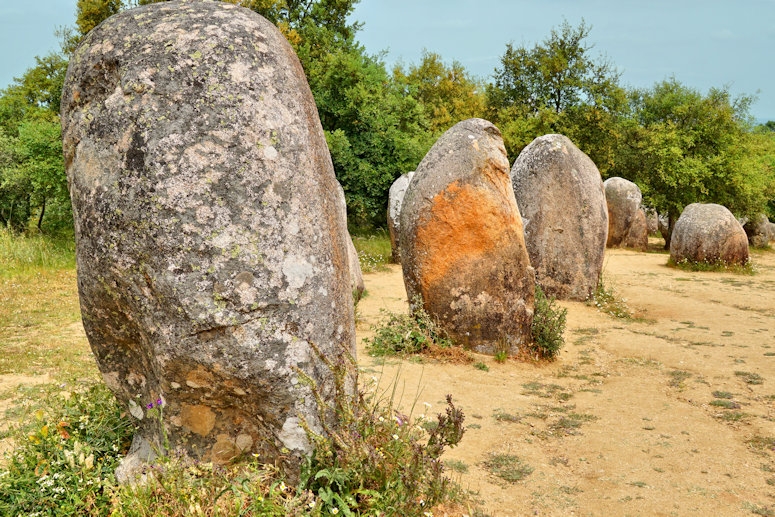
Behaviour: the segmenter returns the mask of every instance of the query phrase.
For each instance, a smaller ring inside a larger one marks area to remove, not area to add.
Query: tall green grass
[[[75,267],[75,245],[72,233],[53,236],[47,236],[39,234],[15,234],[7,229],[0,227],[0,276],[8,276],[43,269],[66,269]]]

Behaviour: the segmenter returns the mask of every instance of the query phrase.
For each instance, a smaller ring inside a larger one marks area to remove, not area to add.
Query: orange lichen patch
[[[214,378],[212,374],[200,366],[195,370],[190,371],[186,377],[186,385],[192,388],[203,388],[212,386],[214,382]]]
[[[447,276],[451,268],[458,268],[463,264],[474,264],[485,255],[497,249],[512,239],[521,238],[522,226],[515,203],[511,207],[508,198],[496,189],[465,184],[455,181],[433,198],[429,216],[418,225],[416,242],[420,287],[424,295],[428,293],[431,286]]]
[[[215,425],[216,416],[212,410],[208,407],[203,405],[183,405],[180,414],[181,422],[184,427],[201,436],[206,436],[211,432]]]

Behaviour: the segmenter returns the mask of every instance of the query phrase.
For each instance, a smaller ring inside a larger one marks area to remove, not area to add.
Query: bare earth
[[[357,356],[365,377],[376,376],[384,387],[396,381],[405,412],[415,403],[414,416],[424,411],[423,402],[434,404],[429,413],[443,412],[445,395],[449,393],[465,413],[467,430],[461,444],[443,457],[464,474],[452,473],[464,487],[475,492],[491,516],[556,515],[598,515],[602,516],[775,515],[775,481],[775,252],[753,253],[758,274],[751,276],[727,273],[689,272],[666,267],[667,255],[620,250],[607,251],[603,278],[637,315],[637,320],[616,319],[585,303],[563,302],[568,311],[564,350],[554,363],[529,364],[511,359],[500,365],[488,356],[475,356],[490,368],[486,372],[467,365],[391,360],[384,364],[368,356],[361,340]],[[400,266],[390,266],[390,272],[365,275],[368,296],[359,303],[359,338],[372,335],[371,326],[384,318],[381,309],[399,313],[408,310]],[[492,453],[509,453],[517,456],[534,471],[516,483],[507,483],[489,473],[482,464]]]
[[[603,278],[641,319],[618,320],[584,303],[562,303],[568,310],[565,348],[554,363],[529,364],[511,359],[500,365],[489,356],[475,356],[490,368],[486,372],[467,365],[391,360],[384,364],[368,356],[361,340],[357,356],[365,379],[375,376],[385,388],[395,381],[406,413],[415,404],[414,416],[424,411],[424,401],[433,405],[428,414],[443,411],[445,394],[450,394],[465,413],[467,430],[461,444],[443,457],[464,474],[452,473],[465,488],[475,492],[485,511],[493,517],[530,515],[667,516],[775,515],[775,251],[754,253],[753,261],[759,272],[753,276],[719,273],[692,273],[666,267],[667,255],[618,250],[608,251]],[[399,313],[408,309],[399,265],[386,272],[365,275],[368,296],[358,304],[360,339],[371,334],[371,326],[385,317],[381,309]],[[533,471],[517,483],[507,483],[489,473],[482,464],[492,452],[517,455]],[[14,401],[7,394],[15,385],[51,382],[48,375],[33,376],[0,374],[0,415]],[[88,355],[88,346],[81,326],[76,323],[59,329],[68,335],[68,347]],[[74,274],[70,291],[75,294]]]

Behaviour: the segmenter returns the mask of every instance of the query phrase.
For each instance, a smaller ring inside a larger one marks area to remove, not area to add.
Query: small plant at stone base
[[[606,286],[602,276],[601,276],[593,296],[586,300],[588,305],[593,305],[603,312],[617,318],[624,319],[632,319],[633,315],[623,299],[617,297],[613,288]]]
[[[423,308],[421,300],[416,297],[411,305],[413,309],[410,315],[403,315],[389,314],[388,320],[375,328],[375,334],[373,338],[364,340],[369,354],[375,356],[380,356],[400,354],[414,354],[421,353],[433,345],[444,348],[452,346],[452,342],[446,334]]]
[[[380,397],[373,386],[368,393],[363,390],[351,395],[342,390],[348,383],[339,379],[334,408],[327,407],[320,397],[316,396],[321,414],[336,414],[336,427],[324,425],[325,435],[315,433],[304,423],[315,450],[302,470],[300,489],[315,493],[321,514],[362,515],[420,515],[431,510],[434,505],[449,501],[455,492],[454,485],[444,474],[444,465],[440,458],[445,449],[458,444],[464,433],[464,415],[448,395],[446,412],[437,416],[435,426],[424,426],[424,417],[413,419],[395,409],[393,397]],[[329,366],[337,379],[353,378],[357,375],[354,362],[351,358]],[[310,383],[313,393],[318,390]]]
[[[54,515],[61,516],[104,515],[110,504],[114,483],[113,471],[128,448],[133,428],[123,417],[114,397],[104,385],[98,384],[88,388],[48,395],[38,402],[27,421],[14,431],[15,447],[0,474],[0,515]]]
[[[494,356],[494,358],[495,362],[500,363],[500,364],[505,363],[508,358],[508,354],[505,350],[501,350],[497,352],[496,352]]]
[[[529,351],[540,359],[552,360],[557,357],[564,343],[563,335],[566,323],[567,309],[557,307],[555,297],[547,298],[540,286],[536,283],[535,292],[535,305],[533,322],[531,327],[532,343],[529,347]]]

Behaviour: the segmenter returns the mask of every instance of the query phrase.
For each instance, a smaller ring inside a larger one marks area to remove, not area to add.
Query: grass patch
[[[685,381],[692,377],[692,375],[690,372],[681,370],[671,370],[668,374],[669,378],[668,385],[675,388],[681,389],[685,388]]]
[[[686,259],[678,262],[674,261],[671,256],[667,262],[667,266],[672,268],[694,272],[721,272],[732,273],[742,275],[753,275],[757,273],[756,269],[750,261],[746,265],[732,264],[728,264],[721,261],[711,262],[702,261],[698,262],[692,261]]]
[[[629,320],[633,319],[633,313],[626,304],[627,301],[617,296],[613,287],[607,286],[604,282],[602,275],[600,280],[591,298],[587,300],[587,304],[597,307],[599,311],[608,314],[613,317],[621,319]]]
[[[532,473],[535,470],[515,455],[504,453],[491,453],[488,459],[482,463],[483,467],[489,471],[493,475],[500,479],[509,483],[516,483],[523,479]]]
[[[75,246],[74,237],[70,234],[53,237],[45,236],[38,233],[17,235],[5,228],[0,227],[0,262],[3,266],[0,270],[0,278],[11,277],[25,273],[35,273],[43,269],[75,269]]]
[[[460,460],[445,460],[444,464],[448,470],[461,474],[464,474],[468,472],[468,465],[464,462]]]
[[[386,271],[392,257],[392,249],[388,232],[382,228],[372,233],[361,235],[353,235],[352,239],[358,255],[362,271],[366,273],[382,271]]]
[[[493,414],[493,416],[496,421],[503,422],[517,423],[521,421],[521,416],[511,414],[499,409],[496,409]]]
[[[739,403],[726,399],[717,399],[710,402],[710,406],[719,407],[725,409],[738,409],[741,407]]]
[[[764,380],[759,374],[748,372],[740,371],[736,371],[733,373],[747,384],[752,385],[758,385],[763,384]]]
[[[715,398],[720,399],[731,399],[733,398],[733,394],[731,392],[721,391],[713,391],[712,394]]]
[[[562,433],[568,435],[572,435],[577,434],[578,429],[585,423],[598,420],[598,417],[593,415],[576,413],[571,412],[563,416],[557,421],[551,424],[548,428],[555,433]]]

